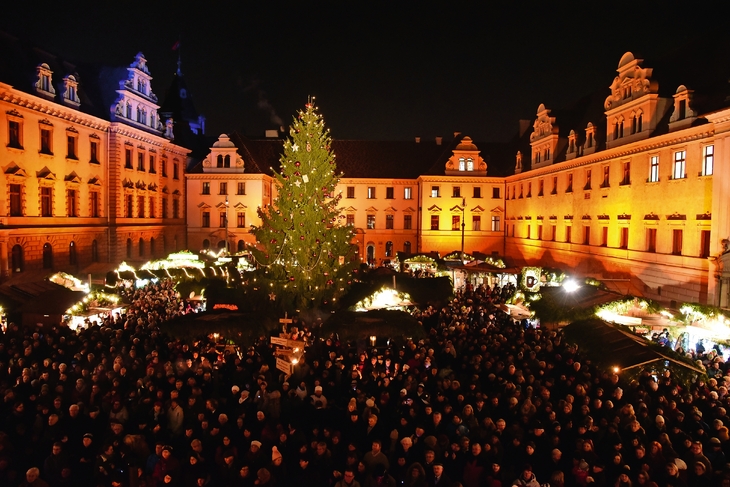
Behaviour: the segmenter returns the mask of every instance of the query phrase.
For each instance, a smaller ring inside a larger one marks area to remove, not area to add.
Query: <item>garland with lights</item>
[[[343,295],[352,281],[350,274],[356,263],[352,229],[344,224],[339,205],[341,194],[334,194],[341,175],[336,172],[335,155],[331,149],[331,137],[311,98],[305,108],[294,118],[280,158],[281,172],[274,171],[277,195],[273,205],[257,209],[262,225],[251,227],[258,244],[250,250],[260,269],[259,276],[268,286],[264,289],[280,296],[289,296],[291,304],[298,307],[308,307],[327,304]]]

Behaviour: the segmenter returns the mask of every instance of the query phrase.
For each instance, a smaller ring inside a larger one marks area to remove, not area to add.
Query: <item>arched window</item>
[[[385,257],[392,257],[393,255],[393,242],[391,241],[387,241],[385,245]]]
[[[204,250],[208,250],[210,247],[210,242],[208,239],[204,239],[202,245],[202,246]]]
[[[220,240],[217,245],[217,248],[220,249],[225,249],[226,247],[226,241],[222,240]]]
[[[409,254],[411,253],[411,243],[410,241],[406,241],[405,243],[404,241],[404,253]]]
[[[139,257],[143,257],[144,255],[144,241],[141,237],[139,240]]]
[[[71,241],[69,245],[69,265],[73,266],[77,265],[77,252],[76,245],[74,241]]]
[[[132,117],[132,107],[130,103],[127,103],[126,108],[126,118],[130,119],[131,121]]]
[[[155,255],[155,240],[156,239],[152,238],[150,240],[150,254],[153,258]]]
[[[93,240],[91,246],[91,259],[93,263],[99,262],[98,248],[98,244],[96,240]]]
[[[466,163],[466,170],[469,171],[473,171],[474,169],[474,162],[472,158],[467,158]]]
[[[375,247],[373,243],[369,243],[366,248],[366,255],[368,264],[373,265],[375,262]]]
[[[132,241],[131,239],[127,239],[126,244],[126,257],[129,259],[133,258],[132,257]]]
[[[230,155],[226,155],[224,159],[224,167],[226,168],[230,168],[231,159]]]
[[[12,272],[15,273],[23,272],[24,268],[24,260],[23,249],[21,245],[15,244],[11,251],[11,256]]]
[[[223,163],[224,165],[223,159],[223,155],[221,154],[220,153],[217,157],[217,167],[219,168],[223,168]]]
[[[243,240],[239,240],[237,244],[237,252],[243,252],[245,249],[245,243]]]
[[[43,246],[43,269],[53,269],[53,252],[51,244],[47,242]]]
[[[162,240],[162,245],[163,255],[166,254],[167,249],[166,240],[165,236],[163,234],[161,238]]]
[[[463,171],[466,169],[465,160],[463,157],[460,157],[459,160],[459,171]]]

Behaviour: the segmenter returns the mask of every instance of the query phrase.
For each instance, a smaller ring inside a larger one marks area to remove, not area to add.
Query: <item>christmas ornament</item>
[[[276,297],[276,296],[273,292],[268,295],[270,300],[271,301],[275,301]]]
[[[295,166],[298,167],[300,167],[301,164],[298,160],[296,163],[295,161]]]
[[[299,151],[298,150],[298,146],[296,143],[292,145],[292,150],[295,152]],[[301,119],[301,116],[300,117]]]
[[[311,144],[308,142],[307,141],[306,150],[307,152],[311,152]],[[310,136],[311,138],[311,133]]]

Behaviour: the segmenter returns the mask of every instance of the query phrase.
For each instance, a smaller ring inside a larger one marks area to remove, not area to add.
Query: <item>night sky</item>
[[[3,6],[0,28],[72,60],[127,66],[139,50],[145,53],[153,77],[153,89],[162,98],[176,66],[177,54],[171,47],[180,38],[184,74],[198,111],[208,118],[208,135],[235,131],[255,138],[280,125],[288,126],[294,113],[313,94],[335,139],[411,140],[416,136],[431,138],[459,131],[481,141],[505,140],[516,133],[519,118],[532,119],[539,103],[557,108],[597,89],[608,88],[621,55],[628,50],[646,59],[645,67],[690,43],[714,42],[729,37],[726,2],[635,1],[631,2],[494,2],[361,1],[237,2],[88,2],[84,0],[65,3],[16,2]],[[719,62],[730,63],[729,53]]]

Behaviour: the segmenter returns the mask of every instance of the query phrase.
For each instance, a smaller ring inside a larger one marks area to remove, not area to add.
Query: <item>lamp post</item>
[[[229,205],[228,195],[226,195],[225,204],[225,251],[226,255],[230,255],[229,248],[229,236],[228,231],[229,221],[229,217],[228,213]]]
[[[461,239],[461,259],[463,265],[464,263],[464,252],[465,230],[465,198],[462,198],[462,204]]]

